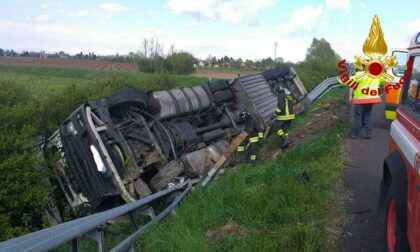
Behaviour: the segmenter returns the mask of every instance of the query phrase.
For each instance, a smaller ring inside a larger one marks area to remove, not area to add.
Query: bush
[[[158,56],[151,58],[143,58],[139,59],[138,64],[139,68],[141,72],[150,73],[162,73],[187,74],[194,72],[194,57],[190,53],[184,52],[174,53],[169,56],[165,59],[160,56]]]
[[[193,72],[194,70],[194,56],[186,52],[181,52],[179,53],[175,53],[169,56],[165,59],[167,67],[167,71],[172,73],[181,74],[189,74]]]

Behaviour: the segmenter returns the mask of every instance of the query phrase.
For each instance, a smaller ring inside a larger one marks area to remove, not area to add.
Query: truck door
[[[394,77],[394,80],[390,82],[386,82],[385,87],[390,86],[393,88],[385,88],[385,101],[386,105],[385,110],[386,119],[390,120],[394,120],[396,117],[396,113],[397,105],[399,104],[400,92],[401,89],[394,89],[393,87],[398,83],[404,72],[407,59],[407,50],[395,50],[392,52],[392,56],[395,56],[398,64],[395,68],[391,69],[387,69],[387,73]]]
[[[402,124],[404,125],[411,134],[407,137],[416,139],[411,139],[416,147],[417,151],[415,158],[413,167],[407,168],[408,184],[407,220],[407,235],[411,245],[412,251],[420,251],[415,248],[420,249],[420,172],[420,142],[419,144],[420,136],[420,91],[419,87],[420,73],[420,55],[414,56],[414,60],[411,77],[407,79],[406,83],[404,85],[402,97],[402,106],[413,116],[405,116],[408,120]]]

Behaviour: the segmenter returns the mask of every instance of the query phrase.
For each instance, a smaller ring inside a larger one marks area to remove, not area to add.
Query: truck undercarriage
[[[244,128],[238,114],[245,109],[256,116],[262,128],[267,128],[277,105],[277,99],[273,90],[279,85],[284,85],[293,93],[295,110],[299,113],[309,105],[307,92],[292,68],[283,67],[268,70],[262,73],[239,77],[231,81],[224,80],[199,86],[161,91],[144,91],[132,88],[125,89],[115,93],[106,99],[102,99],[83,104],[70,115],[50,138],[45,152],[58,151],[60,158],[55,168],[59,186],[72,209],[82,215],[111,208],[115,206],[141,198],[187,179],[202,177],[220,159],[231,141]]]

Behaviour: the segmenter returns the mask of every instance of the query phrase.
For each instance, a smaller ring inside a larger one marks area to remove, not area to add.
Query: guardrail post
[[[93,230],[85,234],[84,236],[92,240],[97,243],[98,247],[98,252],[104,252],[105,250],[105,246],[104,231],[98,228],[98,229]]]
[[[79,252],[80,250],[79,237],[77,237],[73,239],[72,242],[72,251],[75,252]]]
[[[129,215],[131,221],[133,225],[136,230],[139,228],[137,223],[132,212],[130,212]]]

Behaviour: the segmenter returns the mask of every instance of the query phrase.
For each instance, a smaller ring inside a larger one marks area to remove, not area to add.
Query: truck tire
[[[134,88],[127,88],[114,93],[107,99],[109,111],[110,111],[111,115],[118,115],[131,106],[135,106],[143,110],[147,108],[147,98],[146,93],[138,89]]]
[[[397,199],[392,192],[387,203],[386,217],[385,226],[385,251],[390,252],[402,252],[409,251],[409,247],[406,235],[406,230],[401,230],[396,226],[401,226],[401,217],[399,217],[398,211],[402,211],[397,207]]]
[[[224,80],[222,80],[218,81],[218,82],[214,84],[210,84],[208,85],[210,90],[212,93],[216,93],[216,92],[224,89],[228,89],[229,87],[229,86],[228,82]]]
[[[215,93],[214,94],[215,102],[216,104],[220,104],[226,102],[232,101],[233,99],[233,94],[231,90],[229,89],[225,89],[227,90],[222,90]]]

